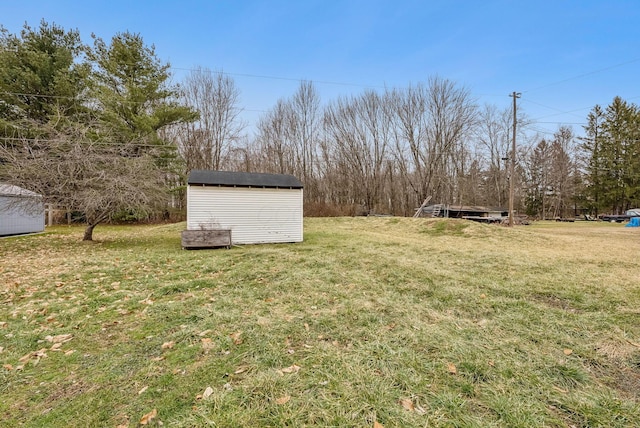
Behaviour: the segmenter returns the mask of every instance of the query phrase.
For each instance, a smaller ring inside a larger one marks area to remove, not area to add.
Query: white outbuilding
[[[0,183],[0,236],[5,236],[41,232],[45,229],[45,218],[44,207],[41,195],[20,187],[13,185]]]
[[[231,244],[284,243],[303,241],[303,184],[295,177],[291,175],[219,171],[195,170],[188,175],[187,202],[187,230],[231,230]]]

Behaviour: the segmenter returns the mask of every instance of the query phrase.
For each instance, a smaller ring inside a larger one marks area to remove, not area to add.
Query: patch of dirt
[[[58,384],[58,388],[52,391],[48,398],[49,403],[61,400],[66,400],[71,399],[79,395],[89,391],[92,388],[84,382],[80,380],[77,380],[69,382],[63,383]]]
[[[575,411],[564,404],[558,401],[553,400],[548,405],[549,410],[553,413],[560,419],[565,422],[566,427],[580,428],[584,428],[588,427],[585,417],[579,414]]]
[[[593,374],[602,382],[609,387],[619,392],[623,395],[637,401],[640,400],[640,349],[629,343],[621,341],[611,341],[603,343],[597,350],[597,353],[605,358],[608,364],[596,367],[592,367]]]
[[[572,305],[569,299],[561,298],[554,295],[544,294],[535,294],[531,295],[532,299],[554,309],[561,309],[573,313],[578,313],[580,309],[578,309]]]

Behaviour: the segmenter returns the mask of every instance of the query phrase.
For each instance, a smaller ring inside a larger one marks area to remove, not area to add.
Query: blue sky
[[[607,106],[616,95],[636,104],[640,96],[640,1],[544,0],[533,1],[483,0],[296,0],[248,0],[120,1],[23,0],[0,2],[0,24],[12,32],[19,32],[25,22],[36,27],[41,19],[68,29],[77,29],[88,43],[92,32],[106,40],[119,31],[139,32],[148,44],[154,44],[159,58],[170,63],[177,82],[190,70],[199,66],[230,73],[241,92],[241,102],[247,122],[254,122],[279,99],[293,95],[301,79],[315,81],[324,103],[342,96],[361,93],[365,88],[404,87],[438,75],[468,89],[480,105],[487,103],[503,108],[511,106],[510,92],[522,92],[518,107],[537,123],[530,126],[530,132],[554,133],[560,124],[570,124],[579,135],[587,114],[595,104]]]

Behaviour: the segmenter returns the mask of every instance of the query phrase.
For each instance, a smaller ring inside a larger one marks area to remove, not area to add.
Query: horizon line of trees
[[[560,127],[550,138],[527,134],[528,118],[518,110],[518,153],[510,153],[513,111],[490,105],[478,106],[470,91],[445,78],[433,77],[401,89],[371,90],[322,102],[313,82],[303,81],[293,95],[279,99],[259,120],[250,136],[243,121],[239,89],[230,75],[197,67],[180,84],[171,84],[170,66],[157,58],[154,46],[147,46],[139,34],[118,33],[108,43],[92,34],[93,46],[82,43],[80,34],[43,21],[37,29],[26,25],[18,36],[0,27],[0,180],[43,194],[46,202],[81,214],[88,224],[84,239],[91,239],[94,226],[123,214],[139,218],[182,206],[186,176],[193,168],[293,174],[303,182],[306,215],[351,215],[369,213],[411,215],[429,195],[434,203],[504,207],[508,200],[509,180],[514,179],[516,211],[542,219],[608,211],[618,213],[640,204],[640,110],[618,97],[604,109],[597,105],[589,114],[584,137],[577,139],[570,127]],[[517,161],[515,176],[510,178],[508,165],[513,155]]]

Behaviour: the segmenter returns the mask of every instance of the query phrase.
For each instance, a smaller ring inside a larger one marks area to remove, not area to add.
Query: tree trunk
[[[88,224],[85,230],[83,238],[83,241],[90,241],[94,240],[92,238],[93,231],[96,225],[98,224]]]

